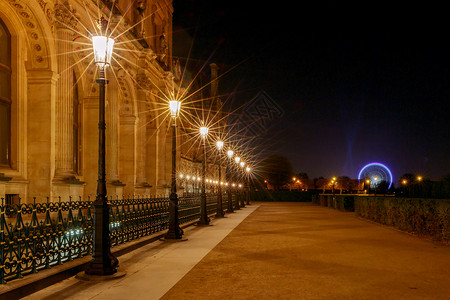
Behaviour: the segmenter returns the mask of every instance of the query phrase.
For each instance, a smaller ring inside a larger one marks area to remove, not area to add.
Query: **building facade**
[[[112,66],[107,69],[106,76],[109,82],[106,87],[106,170],[108,196],[165,194],[169,192],[171,169],[171,123],[167,113],[161,112],[172,92],[178,88],[179,72],[173,72],[172,54],[172,20],[173,6],[171,0],[101,1],[79,0],[1,0],[0,5],[0,197],[11,203],[17,202],[19,197],[25,202],[34,201],[44,201],[48,197],[53,200],[58,199],[95,197],[97,182],[99,94],[96,80],[99,72],[93,63],[92,46],[89,38],[96,29],[96,22],[101,16],[108,20],[109,33],[116,40]],[[184,142],[180,133],[177,154],[178,166],[193,174],[199,171],[201,163],[196,157],[197,146],[191,146],[188,138]]]

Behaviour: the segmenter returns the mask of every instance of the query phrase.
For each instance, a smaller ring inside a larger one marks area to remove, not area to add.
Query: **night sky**
[[[228,72],[220,81],[219,91],[231,106],[237,106],[250,100],[263,89],[283,110],[285,115],[273,121],[257,142],[265,154],[278,153],[288,157],[297,172],[306,172],[311,178],[321,176],[328,177],[345,175],[354,178],[365,164],[376,161],[388,165],[397,180],[404,173],[411,172],[436,180],[450,172],[450,133],[449,118],[450,40],[448,17],[443,7],[427,5],[395,7],[391,4],[361,2],[359,6],[346,6],[341,3],[314,2],[315,6],[295,1],[270,2],[248,1],[174,0],[174,56],[186,57],[191,45],[186,33],[193,37],[194,44],[190,56],[190,64],[217,63],[221,72]]]

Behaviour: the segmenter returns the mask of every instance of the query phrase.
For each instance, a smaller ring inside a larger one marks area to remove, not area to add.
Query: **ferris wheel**
[[[385,181],[389,184],[389,189],[392,185],[393,181],[393,176],[391,172],[387,166],[381,163],[375,162],[366,165],[361,169],[358,175],[358,180],[370,180],[370,186],[373,188],[377,186],[380,182]]]

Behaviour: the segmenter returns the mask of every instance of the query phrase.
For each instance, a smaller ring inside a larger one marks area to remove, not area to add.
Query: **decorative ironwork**
[[[87,201],[77,200],[50,202],[48,198],[45,202],[23,203],[15,204],[6,204],[2,198],[0,210],[0,283],[5,283],[13,279],[22,277],[80,257],[92,254],[93,242],[93,202],[89,198]],[[109,201],[110,238],[112,247],[149,235],[168,229],[169,207],[169,199],[165,197],[139,197],[118,199]],[[198,220],[200,216],[200,194],[187,194],[179,197],[179,223],[182,224]],[[217,205],[217,194],[208,194],[207,199],[207,215],[212,215],[216,213]]]

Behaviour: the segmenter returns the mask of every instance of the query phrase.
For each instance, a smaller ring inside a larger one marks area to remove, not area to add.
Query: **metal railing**
[[[65,201],[52,202],[48,201],[41,203],[37,202],[13,204],[5,204],[2,198],[0,210],[0,283],[4,284],[8,281],[58,265],[68,261],[88,255],[92,253],[93,225],[93,201],[89,200]],[[136,198],[129,198],[110,200],[110,235],[112,247],[167,229],[169,216],[169,199],[165,197],[138,197]],[[179,197],[179,223],[181,224],[197,220],[200,216],[200,194],[187,194]],[[216,213],[217,205],[217,195],[210,193],[207,197],[207,214],[211,215]],[[222,199],[227,199],[225,194]]]

